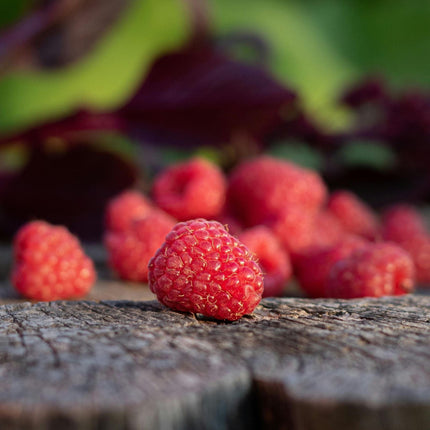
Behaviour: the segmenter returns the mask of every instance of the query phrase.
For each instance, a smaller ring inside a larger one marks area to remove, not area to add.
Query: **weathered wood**
[[[85,298],[87,300],[97,301],[108,300],[133,300],[142,301],[155,300],[155,295],[150,291],[149,287],[145,284],[132,283],[122,282],[118,280],[102,279],[97,282]],[[6,281],[2,283],[0,281],[0,304],[22,303],[28,301],[18,295],[9,282]]]
[[[253,315],[232,323],[217,322],[167,310],[155,302],[65,302],[0,305],[0,428],[23,429],[188,429],[286,429],[290,430],[363,429],[422,429],[430,427],[430,296],[403,297],[346,301],[294,299],[266,299]]]

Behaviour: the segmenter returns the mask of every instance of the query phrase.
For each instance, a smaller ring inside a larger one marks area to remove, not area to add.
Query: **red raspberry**
[[[131,226],[128,230],[121,232],[107,232],[105,239],[105,243],[107,248],[109,259],[109,265],[118,275],[122,279],[137,282],[147,282],[148,278],[148,264],[150,259],[163,243],[166,236],[175,225],[176,221],[171,217],[160,210],[153,210],[149,215],[144,218],[134,220]]]
[[[112,231],[124,231],[128,229],[134,219],[145,217],[153,208],[151,204],[141,192],[133,190],[128,190],[113,198],[108,204],[105,215],[105,225],[107,230]]]
[[[342,225],[336,217],[327,210],[323,210],[317,214],[314,220],[313,233],[313,239],[312,248],[318,248],[329,247],[334,245],[340,242],[346,234],[346,233]]]
[[[417,283],[418,283],[425,287],[430,284],[430,235],[424,235],[420,236],[418,235],[413,235],[408,240],[404,240],[398,243],[404,250],[410,254],[415,266]]]
[[[197,219],[177,224],[167,236],[165,242],[150,261],[149,266],[149,286],[161,303],[175,310],[193,312],[223,320],[236,320],[253,311],[260,301],[263,291],[263,276],[253,254],[237,239],[228,233],[221,224],[215,221],[207,221],[203,219]]]
[[[318,248],[300,256],[300,258],[296,258],[296,263],[295,268],[297,273],[297,277],[301,287],[308,296],[313,297],[324,297],[326,290],[326,283],[331,269],[335,263],[350,256],[355,251],[369,245],[369,242],[359,236],[347,235],[337,244],[327,248]]]
[[[163,172],[156,178],[153,187],[153,197],[158,206],[174,217],[180,220],[186,220],[197,217],[212,218],[216,217],[221,211],[225,203],[226,187],[226,180],[221,170],[214,164],[202,158],[195,158],[184,163],[174,165]]]
[[[285,248],[292,256],[294,258],[295,254],[300,253],[312,245],[314,237],[314,229],[315,215],[307,211],[300,207],[290,206],[282,211],[277,218],[270,222],[267,222],[267,226],[269,227]]]
[[[290,278],[292,274],[292,268],[289,256],[285,251],[276,237],[267,227],[261,226],[257,226],[242,232],[237,238],[243,243],[257,256],[259,264],[264,274],[264,286],[263,297],[276,296],[282,295],[283,290],[287,282]]]
[[[422,217],[414,207],[407,205],[396,205],[385,211],[382,218],[382,236],[384,240],[392,241],[400,243],[406,240],[407,241],[413,236],[420,236],[427,235],[427,231],[425,223]]]
[[[18,292],[28,299],[48,301],[81,297],[88,293],[95,281],[96,275],[92,261],[85,255],[78,240],[63,226],[54,226],[42,221],[34,221],[23,226],[17,233],[14,240],[14,254],[15,260],[12,275],[12,283]]]
[[[379,225],[378,219],[370,207],[369,207],[355,195],[347,191],[337,191],[331,195],[328,204],[328,209],[340,222],[347,232],[365,237],[369,239],[373,239],[377,237]]]
[[[414,264],[408,253],[398,246],[388,242],[383,242],[370,245],[354,252],[351,256],[336,263],[331,269],[328,280],[326,296],[338,298],[354,298],[370,296],[377,297],[388,295],[401,295],[412,291],[414,284]]]
[[[234,170],[230,178],[228,193],[228,202],[235,215],[247,226],[251,226],[263,223],[270,219],[277,217],[285,207],[298,207],[314,213],[320,208],[326,197],[326,188],[318,174],[314,172],[300,167],[291,163],[266,156],[262,156],[241,164]]]
[[[411,255],[415,265],[417,282],[425,285],[430,283],[430,238],[424,221],[422,217],[416,209],[407,205],[397,205],[384,213],[383,218],[382,235],[385,240],[389,240],[397,243]]]

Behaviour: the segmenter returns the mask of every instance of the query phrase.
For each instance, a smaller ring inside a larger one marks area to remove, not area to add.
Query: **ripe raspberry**
[[[297,258],[295,262],[296,274],[301,287],[309,297],[323,297],[326,293],[326,284],[331,268],[339,261],[348,257],[357,250],[368,246],[369,242],[362,237],[351,235],[346,235],[342,240],[335,245],[325,248],[317,248],[306,253]]]
[[[263,275],[252,253],[237,239],[229,234],[219,222],[197,219],[177,224],[167,236],[165,242],[150,261],[149,266],[149,286],[161,303],[175,310],[193,312],[223,320],[236,320],[253,311],[260,301],[263,291]]]
[[[14,265],[11,278],[12,283],[17,291],[26,298],[47,301],[81,297],[88,293],[96,278],[95,270],[92,262],[84,253],[78,240],[64,227],[51,225],[42,221],[34,221],[23,226],[18,232],[14,240]]]
[[[346,234],[346,233],[342,225],[336,217],[327,210],[323,210],[317,214],[314,220],[313,233],[313,239],[312,248],[320,248],[329,247],[339,243]]]
[[[238,235],[238,239],[243,243],[257,256],[259,264],[264,274],[264,286],[263,297],[276,296],[282,295],[283,289],[290,278],[292,274],[292,268],[289,256],[285,251],[276,237],[267,227],[262,226],[258,226],[244,231]]]
[[[430,235],[424,235],[420,236],[418,235],[413,235],[408,240],[404,240],[396,243],[409,253],[415,265],[417,283],[418,283],[425,287],[428,287],[430,283]]]
[[[174,165],[163,172],[156,178],[153,187],[153,196],[155,201],[159,207],[171,215],[180,220],[186,220],[197,217],[214,218],[220,213],[225,203],[226,187],[226,180],[221,170],[214,164],[202,158],[195,158],[184,163]]]
[[[332,267],[328,279],[326,296],[338,298],[354,298],[370,296],[377,297],[388,295],[401,295],[412,291],[414,284],[414,265],[408,253],[396,245],[388,242],[383,242],[372,244],[356,251],[349,257],[338,262]]]
[[[339,191],[332,194],[328,203],[328,209],[340,222],[347,232],[365,237],[369,239],[374,239],[377,237],[379,224],[376,216],[370,207],[369,207],[355,195],[347,191]]]
[[[427,230],[423,218],[414,207],[407,205],[396,205],[385,211],[382,218],[382,236],[384,240],[400,243],[404,241],[408,241],[412,236],[417,236],[427,235]]]
[[[176,221],[171,217],[160,210],[154,210],[144,218],[134,220],[131,226],[128,230],[120,232],[107,232],[105,239],[105,243],[107,248],[109,265],[118,275],[122,279],[137,282],[146,282],[148,279],[148,264],[150,259],[163,243],[166,236],[175,225]]]
[[[315,215],[307,211],[300,207],[294,206],[290,206],[281,212],[278,217],[266,224],[272,231],[284,247],[292,256],[294,258],[295,254],[300,253],[312,245],[314,236],[314,229]]]
[[[417,210],[411,206],[403,205],[397,205],[385,212],[383,216],[382,235],[385,240],[389,240],[395,242],[410,254],[415,264],[417,283],[425,285],[430,284],[430,238],[424,220]]]
[[[105,225],[107,230],[112,231],[124,231],[128,229],[134,219],[144,217],[153,209],[151,204],[143,194],[134,190],[128,190],[113,198],[107,205],[105,216]]]
[[[278,216],[285,207],[298,207],[314,213],[320,208],[326,197],[326,188],[318,174],[288,162],[266,156],[262,156],[240,164],[233,172],[230,178],[228,193],[228,201],[235,215],[247,226],[253,226]]]

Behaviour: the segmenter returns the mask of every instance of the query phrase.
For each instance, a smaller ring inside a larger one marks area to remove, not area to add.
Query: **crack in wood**
[[[410,296],[398,298],[347,300],[265,299],[252,316],[229,324],[197,318],[189,314],[169,311],[156,302],[111,301],[95,302],[64,302],[6,305],[0,306],[0,339],[10,339],[12,326],[25,348],[24,354],[9,344],[0,356],[0,428],[27,429],[57,428],[88,429],[103,428],[165,430],[277,429],[300,430],[325,430],[341,428],[356,430],[426,428],[430,420],[430,296]]]

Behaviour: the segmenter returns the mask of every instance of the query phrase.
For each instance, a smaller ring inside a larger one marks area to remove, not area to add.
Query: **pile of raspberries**
[[[119,278],[129,281],[147,283],[160,302],[174,310],[198,313],[221,320],[235,320],[253,311],[263,297],[288,295],[289,284],[299,285],[305,295],[314,298],[355,298],[371,296],[401,295],[412,291],[415,284],[430,284],[430,235],[421,216],[414,207],[402,204],[387,209],[380,217],[353,193],[341,190],[329,194],[321,177],[315,172],[286,161],[267,156],[261,156],[239,164],[227,179],[218,166],[200,157],[173,165],[159,174],[154,180],[151,199],[139,191],[128,190],[111,200],[106,209],[104,242],[109,255],[109,265]],[[14,264],[11,282],[23,296],[36,300],[66,299],[85,296],[95,281],[96,275],[93,263],[84,253],[78,240],[64,227],[51,225],[43,221],[33,221],[21,227],[14,240]]]

